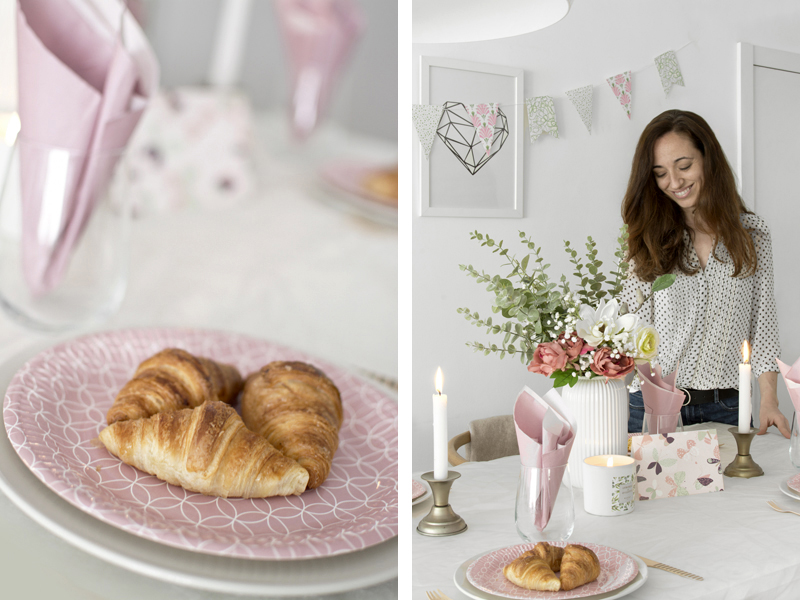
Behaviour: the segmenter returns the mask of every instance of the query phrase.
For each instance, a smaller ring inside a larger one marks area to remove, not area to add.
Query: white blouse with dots
[[[672,373],[679,363],[677,387],[695,389],[738,388],[738,365],[742,362],[741,349],[744,340],[749,340],[753,375],[757,379],[763,372],[778,371],[775,359],[780,356],[779,334],[773,288],[773,266],[770,232],[764,221],[755,214],[741,214],[741,222],[752,236],[757,256],[757,271],[749,277],[731,277],[734,267],[727,249],[721,241],[717,247],[717,258],[710,256],[705,269],[700,269],[694,276],[688,276],[676,269],[676,280],[672,286],[655,294],[637,312],[643,320],[655,326],[660,335],[659,360],[664,374]],[[636,290],[640,288],[645,298],[650,294],[652,284],[641,281],[631,270],[620,300],[627,303],[631,312],[637,307]],[[699,268],[700,264],[689,234],[684,232],[685,250],[689,265]],[[635,390],[639,388],[638,378],[631,387]]]

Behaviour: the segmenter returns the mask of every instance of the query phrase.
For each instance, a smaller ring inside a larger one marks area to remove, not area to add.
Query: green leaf
[[[673,284],[677,276],[673,274],[667,274],[659,277],[653,282],[652,289],[653,293],[660,291],[669,287]]]
[[[671,459],[662,459],[660,462],[663,468],[664,467],[669,467],[675,465],[678,459],[674,459],[670,458]]]

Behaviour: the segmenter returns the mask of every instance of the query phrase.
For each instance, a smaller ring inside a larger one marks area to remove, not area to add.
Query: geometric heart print
[[[428,159],[433,142],[436,133],[436,129],[440,120],[444,107],[440,105],[413,105],[412,113],[412,117],[419,139],[424,151],[426,159]]]
[[[467,170],[474,175],[492,158],[500,151],[509,135],[509,129],[507,117],[500,108],[496,108],[496,118],[488,153],[485,145],[473,123],[472,118],[467,108],[463,103],[455,102],[445,102],[444,109],[437,132],[438,136]]]
[[[565,92],[578,112],[589,133],[591,133],[592,117],[592,101],[593,89],[591,84],[583,87],[575,89]]]
[[[478,136],[483,144],[487,155],[491,154],[491,143],[494,133],[494,128],[497,117],[497,103],[482,103],[478,104],[468,104],[467,108]]]
[[[632,87],[631,82],[631,70],[608,78],[607,81],[613,92],[626,112],[629,119],[631,118]]]

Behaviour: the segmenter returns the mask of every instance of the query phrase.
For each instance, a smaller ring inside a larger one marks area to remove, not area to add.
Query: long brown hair
[[[686,136],[703,156],[703,184],[696,206],[698,221],[714,238],[713,256],[718,260],[717,245],[722,241],[731,256],[734,266],[733,276],[747,276],[753,274],[757,268],[755,248],[751,236],[740,221],[740,213],[750,213],[738,193],[733,172],[715,135],[705,120],[694,112],[670,110],[659,115],[648,124],[641,135],[635,151],[628,186],[622,205],[622,219],[628,226],[628,260],[632,262],[637,276],[644,281],[653,281],[657,276],[674,272],[676,268],[688,275],[694,275],[699,269],[688,264],[688,257],[684,250],[684,231],[691,232],[685,220],[683,210],[660,190],[654,177],[654,147],[657,140],[671,131]]]

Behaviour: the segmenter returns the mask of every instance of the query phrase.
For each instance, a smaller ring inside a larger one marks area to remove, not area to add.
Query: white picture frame
[[[429,157],[420,151],[420,215],[426,217],[478,217],[523,218],[523,181],[524,73],[522,69],[438,57],[422,56],[420,60],[420,103],[442,105],[450,103],[440,122],[439,130],[445,132],[446,119],[456,120],[465,109],[461,104],[497,102],[506,120],[508,135],[500,148],[474,173],[458,159],[437,132]],[[496,125],[493,147],[501,142],[498,136],[503,134]],[[467,148],[454,144],[457,151]]]

